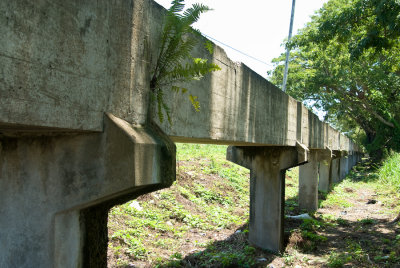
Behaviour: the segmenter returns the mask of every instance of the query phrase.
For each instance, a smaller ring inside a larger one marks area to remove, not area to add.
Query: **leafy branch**
[[[163,88],[170,86],[172,91],[179,92],[186,94],[189,89],[177,86],[176,83],[198,80],[208,73],[215,71],[220,70],[220,66],[208,62],[207,59],[192,57],[190,53],[194,47],[198,42],[199,31],[192,28],[191,25],[197,21],[202,13],[209,11],[210,8],[201,4],[193,4],[193,6],[185,10],[184,0],[173,0],[165,18],[161,40],[159,54],[150,81],[150,88],[157,103],[158,116],[161,123],[164,119],[164,111],[167,116],[169,123],[171,123],[170,110],[164,99],[164,93]],[[193,107],[196,111],[200,111],[200,104],[197,97],[188,93],[188,97]],[[210,42],[206,42],[205,46],[211,55],[213,52],[213,47]]]

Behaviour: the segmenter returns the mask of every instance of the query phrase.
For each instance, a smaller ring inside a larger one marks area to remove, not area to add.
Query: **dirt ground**
[[[222,228],[210,231],[196,228],[191,228],[182,239],[178,239],[167,232],[157,235],[150,233],[147,239],[151,240],[170,239],[173,244],[174,252],[180,252],[175,261],[171,259],[171,248],[167,246],[153,249],[151,253],[156,254],[160,259],[169,260],[156,263],[142,260],[134,260],[127,258],[125,264],[117,265],[122,258],[109,250],[109,267],[267,267],[271,268],[280,267],[389,267],[400,268],[400,224],[391,222],[396,215],[395,209],[400,200],[387,202],[372,187],[344,187],[343,191],[346,196],[346,206],[324,206],[312,215],[313,219],[307,222],[285,218],[285,252],[278,255],[253,247],[248,240],[248,224],[232,228]],[[286,214],[297,215],[304,212],[299,211],[294,197],[286,206]],[[197,213],[196,208],[191,208],[191,203],[178,194],[175,199],[192,213]],[[139,197],[138,201],[147,202],[158,199],[156,192]],[[190,171],[181,173],[181,183],[190,184],[192,175]],[[205,186],[219,179],[214,175],[207,175],[210,177],[196,178],[196,180],[204,181]],[[287,177],[287,186],[296,189],[297,184]],[[251,256],[251,260],[239,259],[243,251],[249,251],[244,256]],[[219,258],[228,260],[225,265],[223,261],[215,261]],[[324,199],[326,195],[319,198]]]

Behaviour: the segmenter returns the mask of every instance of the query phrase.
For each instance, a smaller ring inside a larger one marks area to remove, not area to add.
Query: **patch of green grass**
[[[344,265],[352,260],[352,257],[348,254],[344,253],[340,253],[332,252],[329,257],[328,260],[328,266],[332,268],[339,268],[344,266]]]
[[[297,199],[298,192],[299,174],[299,169],[297,166],[296,168],[292,168],[287,170],[286,173],[286,180],[285,197],[292,200]]]
[[[370,263],[369,258],[367,252],[365,252],[359,243],[359,242],[351,240],[347,240],[346,243],[346,247],[344,251],[340,253],[336,252],[332,252],[328,259],[328,263],[327,263],[329,267],[343,267],[345,264],[350,263],[356,263],[362,267],[369,267]]]
[[[226,146],[182,144],[177,144],[177,168],[178,174],[177,179],[170,188],[148,194],[143,200],[139,198],[137,201],[141,208],[131,202],[112,208],[109,214],[109,227],[111,231],[109,248],[113,251],[117,259],[122,255],[124,263],[127,259],[138,259],[150,262],[161,267],[179,267],[181,261],[179,257],[179,249],[183,243],[191,242],[193,247],[201,248],[209,246],[207,240],[196,241],[186,240],[183,236],[189,232],[199,233],[219,229],[233,229],[243,225],[248,221],[249,211],[249,170],[245,169],[226,160]],[[244,246],[237,252],[228,250],[224,257],[219,257],[216,252],[213,262],[221,264],[240,263],[245,267],[249,261],[244,256],[249,256],[254,248]],[[176,251],[169,259],[162,259],[158,257],[160,249],[166,252]]]
[[[225,194],[215,189],[208,189],[203,186],[204,185],[199,184],[195,184],[194,190],[193,191],[196,196],[202,199],[207,203],[218,203],[222,205],[231,205],[233,204],[233,200],[228,196],[224,195]]]
[[[400,153],[394,153],[389,156],[389,158],[385,160],[383,164],[379,169],[378,173],[380,182],[386,185],[390,185],[394,187],[399,191],[400,189]]]
[[[227,146],[222,145],[216,146],[217,145],[197,144],[192,144],[176,143],[177,151],[177,161],[189,161],[204,159],[209,160],[212,156],[216,160],[225,160]]]
[[[363,219],[359,220],[359,223],[363,225],[370,225],[375,224],[375,220],[374,219],[366,218],[368,219]]]
[[[327,196],[327,199],[320,202],[320,207],[325,208],[332,208],[336,207],[343,208],[348,208],[353,206],[353,204],[346,200],[346,197],[336,194],[332,194]]]
[[[340,218],[339,218],[335,221],[341,226],[345,226],[343,227],[350,226],[350,222],[347,220]]]

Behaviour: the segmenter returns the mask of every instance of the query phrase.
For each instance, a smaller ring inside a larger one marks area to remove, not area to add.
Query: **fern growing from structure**
[[[151,77],[150,88],[157,103],[158,116],[161,123],[164,119],[164,111],[168,120],[171,124],[170,110],[164,99],[164,94],[163,89],[170,86],[172,90],[184,94],[188,93],[188,89],[176,86],[176,83],[194,80],[198,80],[206,74],[221,69],[218,65],[208,62],[207,59],[197,58],[193,58],[190,53],[197,43],[196,35],[200,35],[199,31],[192,28],[191,25],[197,21],[202,13],[209,11],[210,8],[201,4],[195,4],[184,11],[184,0],[173,0],[165,18],[161,39],[159,54]],[[200,106],[197,96],[189,94],[188,97],[195,110],[199,112]],[[208,42],[206,45],[207,50],[212,54],[212,44]]]

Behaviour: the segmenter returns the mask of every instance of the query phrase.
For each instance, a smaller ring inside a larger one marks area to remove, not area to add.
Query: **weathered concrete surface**
[[[330,176],[329,172],[329,168],[321,170],[321,166],[329,165],[332,158],[332,150],[328,149],[322,150],[318,150],[314,149],[310,150],[308,163],[307,163],[299,167],[299,208],[304,209],[311,212],[318,209],[318,190],[321,185],[324,187],[329,189]],[[320,173],[325,172],[325,175]],[[321,179],[323,180],[321,183]]]
[[[333,157],[331,167],[331,173],[332,183],[338,183],[340,180],[340,162],[341,152],[339,151],[333,151]]]
[[[332,183],[331,180],[331,161],[321,161],[319,164],[319,174],[318,189],[319,191],[328,192]]]
[[[319,154],[319,174],[318,189],[321,191],[327,192],[329,191],[332,184],[331,169],[332,161],[334,156],[332,150],[328,149],[323,151]]]
[[[305,147],[240,147],[230,146],[227,151],[227,159],[233,162],[250,169],[250,209],[249,238],[250,242],[260,247],[268,249],[277,252],[283,252],[283,247],[284,231],[283,227],[285,196],[285,173],[286,169],[299,165],[307,161],[307,152]]]
[[[0,201],[1,205],[0,210],[0,267],[81,267],[83,262],[82,253],[86,233],[91,227],[83,224],[81,214],[82,210],[107,202],[116,203],[127,196],[146,191],[146,187],[153,190],[158,187],[170,185],[175,177],[175,145],[152,128],[134,128],[127,122],[110,115],[105,118],[104,133],[58,136],[50,137],[46,136],[14,138],[4,137],[0,139]]]
[[[318,166],[317,151],[310,151],[309,162],[299,167],[299,195],[298,193],[299,201],[299,208],[304,209],[308,211],[314,211],[318,209]]]
[[[70,1],[23,0],[19,1],[1,1],[0,6],[1,20],[0,33],[2,37],[0,41],[0,126],[20,129],[78,131],[103,131],[103,112],[109,112],[131,123],[140,124],[144,123],[147,115],[150,62],[157,50],[157,39],[163,12],[162,8],[152,2],[143,0],[84,1],[74,0]]]
[[[349,163],[348,152],[344,151],[341,152],[341,157],[339,161],[339,179],[342,180],[345,178],[349,170]]]

